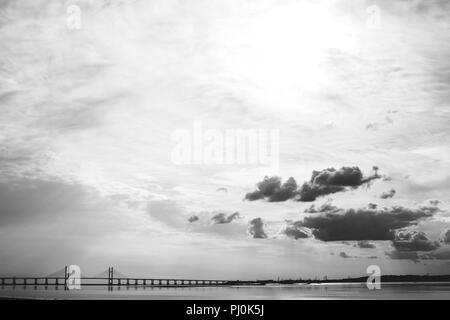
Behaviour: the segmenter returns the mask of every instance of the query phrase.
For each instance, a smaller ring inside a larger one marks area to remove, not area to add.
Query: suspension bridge
[[[71,282],[75,279],[83,286],[104,286],[111,290],[115,287],[185,287],[221,286],[240,285],[245,284],[245,282],[239,281],[204,279],[186,279],[164,278],[128,277],[112,267],[92,277],[87,277],[80,275],[78,280],[70,275],[68,266],[49,275],[41,277],[0,277],[0,287],[43,287],[46,289],[50,287],[59,288],[66,290],[70,289]]]

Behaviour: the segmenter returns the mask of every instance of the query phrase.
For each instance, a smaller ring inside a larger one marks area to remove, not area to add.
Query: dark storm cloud
[[[418,220],[433,216],[428,210],[416,209],[409,209],[402,207],[394,207],[388,210],[350,209],[341,214],[333,213],[328,213],[316,216],[305,217],[302,222],[302,226],[311,229],[315,238],[324,241],[346,241],[377,240],[394,240],[395,230],[417,224]]]
[[[305,182],[300,188],[298,192],[298,200],[304,202],[311,202],[315,200],[319,197],[343,191],[347,188],[342,186],[332,185],[318,185]]]
[[[214,224],[225,224],[230,223],[234,220],[238,218],[239,218],[240,215],[239,212],[234,212],[234,213],[227,216],[227,215],[223,213],[219,213],[215,215],[211,218],[213,220]]]
[[[290,177],[285,183],[281,184],[281,178],[277,177],[265,177],[263,181],[259,182],[257,185],[257,190],[253,192],[246,194],[245,198],[251,201],[265,198],[271,202],[276,202],[285,201],[294,197],[296,193],[297,184],[294,178]]]
[[[189,216],[188,220],[191,224],[192,223],[199,220],[199,217],[195,215],[194,215],[190,217]]]
[[[310,237],[309,233],[304,229],[299,221],[295,222],[288,222],[288,224],[283,233],[290,238],[292,238],[296,240]]]
[[[253,238],[259,239],[263,239],[267,238],[267,236],[264,230],[264,224],[261,218],[255,218],[249,222],[249,226],[250,225],[248,230],[251,236],[252,234]]]
[[[392,259],[405,259],[417,262],[422,259],[446,259],[450,258],[450,254],[447,254],[446,251],[439,251],[440,245],[438,242],[430,240],[427,235],[423,232],[408,230],[401,230],[396,232],[394,239],[392,243],[394,250],[390,252],[386,252],[386,255]]]
[[[289,199],[293,199],[305,202],[310,202],[321,196],[327,195],[347,190],[347,188],[356,188],[375,179],[382,178],[376,172],[371,176],[364,178],[361,170],[357,167],[343,167],[339,169],[330,168],[319,171],[313,171],[310,181],[306,181],[298,188],[297,184],[294,178],[290,177],[285,183],[281,183],[281,178],[277,177],[265,177],[262,182],[257,183],[257,190],[246,194],[245,199],[251,201],[265,199],[270,202],[276,202],[285,201]]]
[[[310,183],[320,185],[348,186],[357,186],[361,185],[363,180],[363,176],[361,170],[357,167],[342,167],[341,169],[337,170],[333,168],[330,168],[319,171],[314,170],[311,178]]]
[[[395,195],[396,191],[393,189],[392,189],[387,192],[383,192],[380,197],[380,198],[384,199],[391,198]]]
[[[361,248],[369,249],[373,249],[377,247],[373,244],[367,241],[363,240],[362,241],[358,241],[355,246]]]
[[[392,243],[396,250],[401,251],[431,251],[436,249],[439,247],[439,243],[434,241],[429,240],[427,236],[424,232],[412,231],[402,230],[397,232],[396,233],[394,239]]]

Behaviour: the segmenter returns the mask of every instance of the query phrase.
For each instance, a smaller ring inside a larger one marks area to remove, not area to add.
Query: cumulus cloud
[[[446,254],[446,251],[437,251],[441,245],[436,241],[431,241],[424,232],[409,230],[400,230],[396,232],[392,245],[395,249],[390,252],[386,252],[385,254],[392,259],[400,259],[413,260],[415,263],[422,259],[445,259],[450,258],[450,254]]]
[[[313,170],[310,181],[305,182],[298,188],[295,179],[291,177],[282,185],[280,177],[265,177],[262,181],[257,184],[257,190],[246,194],[245,199],[251,201],[262,199],[273,202],[285,201],[289,199],[294,199],[298,201],[309,202],[316,200],[318,197],[344,191],[348,188],[356,188],[374,179],[381,178],[376,171],[373,175],[364,178],[362,172],[358,167],[343,167],[337,170],[334,168],[329,168],[319,171]]]
[[[435,206],[439,205],[440,201],[435,199],[431,199],[433,200],[429,200],[429,203],[434,206]]]
[[[393,189],[390,190],[386,192],[383,192],[380,197],[380,198],[384,199],[391,198],[396,194],[396,191]]]
[[[195,215],[194,215],[190,217],[189,216],[188,220],[191,224],[192,223],[199,220],[199,217]]]
[[[349,186],[358,186],[362,184],[363,180],[363,176],[361,170],[357,167],[343,167],[338,170],[331,168],[326,169],[319,171],[314,170],[312,174],[311,181],[309,181],[313,184],[324,185]]]
[[[348,254],[344,252],[340,252],[339,255],[341,258],[351,258],[351,256],[347,255]]]
[[[362,241],[357,241],[356,245],[354,246],[361,248],[369,249],[373,249],[377,247],[374,244],[364,240],[360,240]]]
[[[428,210],[416,209],[410,209],[402,207],[392,207],[394,208],[380,210],[358,209],[359,210],[351,209],[347,210],[342,213],[328,213],[317,216],[313,216],[305,217],[302,222],[302,226],[312,229],[313,235],[318,239],[324,241],[341,241],[382,240],[394,240],[395,230],[414,225],[421,219],[433,216]]]
[[[296,195],[297,184],[294,178],[290,177],[285,183],[281,184],[281,178],[277,177],[266,177],[256,185],[258,190],[246,194],[245,198],[251,201],[265,198],[271,202],[278,202],[287,200],[292,198]]]
[[[250,221],[249,224],[250,225],[248,230],[250,234],[253,238],[258,239],[263,239],[267,238],[267,235],[264,230],[264,224],[262,219],[260,218],[255,218]]]
[[[396,232],[394,239],[392,243],[396,250],[401,251],[431,251],[436,249],[439,247],[439,243],[434,241],[429,240],[427,236],[424,232],[413,231],[407,230],[401,230]]]
[[[214,224],[226,224],[230,223],[234,220],[240,217],[240,216],[239,212],[234,212],[234,213],[227,216],[227,215],[223,213],[219,213],[215,215],[211,218],[213,220]]]
[[[334,212],[338,212],[340,209],[329,202],[328,202],[316,207],[314,204],[312,205],[308,208],[303,211],[306,213],[315,213]]]
[[[299,239],[311,237],[307,230],[304,229],[299,221],[296,222],[288,222],[288,224],[283,232],[285,235],[296,240]]]

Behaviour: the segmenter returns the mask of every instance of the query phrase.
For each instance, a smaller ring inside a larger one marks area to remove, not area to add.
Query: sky
[[[96,274],[112,266],[124,274],[160,277],[235,279],[341,277],[365,275],[368,265],[379,265],[383,274],[448,274],[450,269],[450,103],[450,4],[446,1],[346,1],[242,0],[16,1],[0,0],[0,274],[47,275],[69,264],[79,265],[83,274]],[[243,133],[249,135],[240,146],[233,137]]]

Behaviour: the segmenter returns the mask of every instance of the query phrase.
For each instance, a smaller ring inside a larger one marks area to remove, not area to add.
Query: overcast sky
[[[68,264],[79,264],[83,273],[95,274],[112,265],[125,274],[178,277],[260,278],[364,275],[368,265],[380,265],[383,274],[448,273],[450,267],[450,142],[450,6],[448,1],[322,1],[266,0],[48,1],[0,1],[0,274],[48,274]],[[276,165],[179,163],[173,160],[177,132],[189,140],[198,125],[222,135],[229,129],[277,131]],[[313,190],[323,190],[307,201],[300,200],[301,191],[280,197],[288,187],[265,181],[273,189],[263,192],[255,186],[266,176],[277,175],[284,181],[293,176],[299,188],[305,180]],[[313,169],[321,172],[325,182],[311,180]],[[256,191],[256,200],[245,195]],[[77,7],[81,14],[77,29]]]

